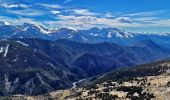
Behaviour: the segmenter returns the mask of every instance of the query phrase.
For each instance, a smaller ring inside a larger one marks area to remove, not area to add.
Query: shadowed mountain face
[[[123,46],[112,43],[102,42],[104,43],[92,44],[81,43],[65,40],[51,41],[33,38],[25,38],[21,39],[4,39],[0,40],[0,70],[1,68],[0,77],[0,95],[25,94],[29,94],[34,95],[44,93],[55,90],[67,88],[71,87],[73,82],[77,81],[80,79],[85,78],[96,75],[113,70],[120,67],[125,67],[137,65],[146,63],[158,60],[167,58],[170,54],[169,50],[161,46],[160,46],[149,40],[142,41],[133,46]]]
[[[106,73],[101,75],[90,78],[78,85],[80,85],[88,88],[92,88],[95,85],[100,84],[104,82],[114,81],[117,82],[121,83],[124,82],[131,81],[136,78],[136,79],[140,77],[147,78],[150,76],[152,77],[152,76],[158,79],[159,79],[158,76],[161,75],[165,74],[166,75],[169,77],[169,70],[170,64],[170,60],[162,60],[164,61],[160,61],[152,63],[145,64],[129,68],[123,68]],[[165,81],[163,80],[162,80],[163,82]]]
[[[165,61],[161,61],[143,65],[133,67],[129,68],[124,68],[113,71],[97,76],[84,80],[77,82],[75,87],[71,89],[70,89],[55,91],[43,95],[33,96],[31,97],[35,100],[43,97],[44,98],[53,99],[55,98],[60,100],[61,99],[72,99],[74,100],[79,99],[110,100],[124,100],[128,99],[133,100],[152,100],[150,99],[156,100],[160,100],[168,99],[169,97],[169,92],[170,80],[169,82],[170,76],[170,60],[163,60]],[[28,96],[20,96],[23,98],[28,98]],[[6,97],[9,98],[13,98],[15,97],[10,96],[12,97]],[[16,96],[15,98],[19,98],[19,95],[18,97]]]

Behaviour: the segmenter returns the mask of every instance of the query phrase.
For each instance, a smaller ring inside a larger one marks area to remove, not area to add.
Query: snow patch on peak
[[[134,37],[131,33],[127,32],[123,32],[125,33],[125,37],[128,38]]]
[[[72,34],[68,34],[67,38],[70,39],[74,37]]]
[[[114,36],[121,38],[130,38],[134,36],[130,33],[128,32],[123,32],[117,29],[113,29],[109,31],[107,35],[108,38],[112,38]]]
[[[4,22],[5,25],[12,25],[8,22]]]
[[[10,23],[8,22],[1,22],[0,20],[0,26],[10,25]]]
[[[20,41],[16,41],[16,42],[21,44],[25,46],[29,46],[30,45]]]
[[[110,31],[107,35],[108,38],[111,38],[112,37],[112,33]]]
[[[94,33],[90,33],[91,36],[98,37],[102,37],[102,35],[100,34]]]
[[[47,29],[42,26],[38,24],[34,24],[41,32],[45,34],[49,34],[53,32],[52,31]]]
[[[4,48],[2,46],[0,49],[0,53],[4,52]]]
[[[66,28],[74,31],[77,32],[78,30],[76,28],[72,27],[68,27]]]
[[[34,24],[28,23],[24,23],[23,26],[24,26],[22,30],[22,31],[26,31],[30,28],[38,29],[39,31],[45,34],[49,34],[53,32],[53,30],[48,29],[43,26],[39,24]]]
[[[21,30],[23,31],[27,31],[29,28],[30,27],[25,27]]]
[[[116,31],[115,34],[116,32],[116,37],[118,37],[122,38],[125,37],[121,34],[119,34],[121,33]]]
[[[9,43],[6,47],[4,55],[4,57],[6,57],[9,49]]]

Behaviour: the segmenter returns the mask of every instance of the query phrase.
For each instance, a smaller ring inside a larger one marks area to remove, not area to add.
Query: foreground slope
[[[41,98],[42,100],[45,99],[54,99],[59,100],[57,99],[74,100],[81,100],[94,99],[111,100],[115,99],[116,100],[146,100],[144,99],[151,100],[165,100],[169,99],[170,95],[170,60],[165,60],[167,61],[163,61],[144,65],[138,66],[132,68],[122,69],[107,73],[100,76],[94,77],[91,79],[84,81],[82,87],[72,88],[72,89],[56,91],[42,95],[36,96],[25,96],[19,95],[8,97],[4,97],[10,99],[12,99],[11,98],[15,100],[20,98],[28,100],[29,99],[36,100]]]

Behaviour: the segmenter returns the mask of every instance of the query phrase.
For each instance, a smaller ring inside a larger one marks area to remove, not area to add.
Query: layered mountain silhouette
[[[105,42],[94,44],[76,42],[63,39],[62,40],[52,41],[42,39],[34,38],[12,38],[8,39],[0,39],[0,70],[1,68],[0,77],[0,95],[9,95],[18,94],[35,95],[40,94],[56,90],[61,89],[72,87],[72,83],[81,79],[97,75],[122,67],[128,67],[138,65],[155,61],[168,58],[170,53],[169,49],[159,45],[150,40],[144,40],[132,46],[123,46],[115,43]]]

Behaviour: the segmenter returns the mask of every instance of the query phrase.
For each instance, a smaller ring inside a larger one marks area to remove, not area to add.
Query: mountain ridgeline
[[[0,77],[0,96],[9,95],[20,94],[31,95],[35,95],[44,93],[60,89],[63,89],[72,87],[72,83],[82,79],[90,77],[123,67],[128,67],[138,65],[155,61],[168,58],[170,53],[169,49],[159,45],[150,40],[146,40],[140,41],[132,46],[125,46],[109,42],[104,42],[93,44],[76,42],[63,39],[53,41],[35,38],[12,38],[8,39],[0,39],[0,70],[1,68]]]
[[[0,25],[0,38],[36,38],[45,39],[53,41],[60,39],[65,39],[79,42],[88,43],[92,43],[109,42],[113,42],[122,45],[130,45],[142,40],[147,39],[149,39],[160,45],[162,45],[168,48],[169,48],[170,42],[170,34],[168,33],[162,33],[158,34],[150,33],[135,33],[123,31],[119,29],[115,28],[93,28],[85,30],[76,30],[67,28],[53,29],[48,29],[40,25],[36,24],[32,24],[26,23],[22,25],[13,25],[5,24],[5,22],[1,22]]]

